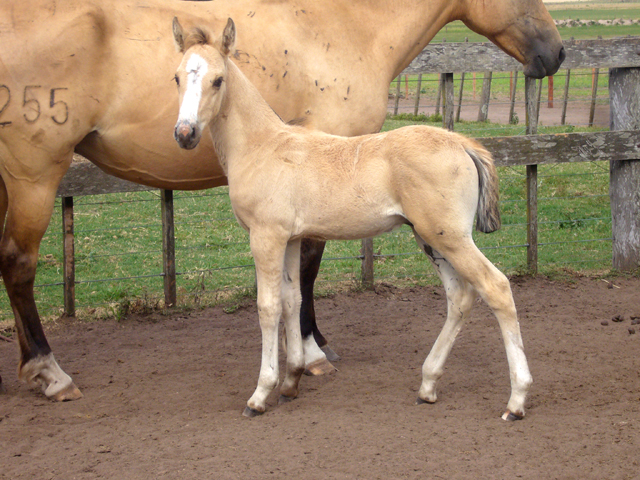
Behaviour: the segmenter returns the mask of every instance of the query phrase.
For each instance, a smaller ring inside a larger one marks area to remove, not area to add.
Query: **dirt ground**
[[[587,101],[571,101],[568,106],[566,112],[565,125],[588,126],[591,104]],[[550,109],[547,101],[544,98],[540,105],[539,124],[544,126],[561,125],[562,107],[562,100],[558,98]],[[495,124],[509,124],[510,103],[508,99],[492,99],[489,104],[488,115],[489,122]],[[598,103],[594,109],[593,125],[597,127],[604,127],[609,128],[609,104]],[[479,104],[463,104],[460,116],[461,120],[470,121],[476,121],[478,117]],[[398,113],[414,113],[415,105],[415,97],[411,95],[407,98],[400,98]],[[419,109],[419,113],[429,115],[435,113],[435,100],[430,98],[424,98]],[[514,111],[519,119],[519,124],[525,129],[526,112],[523,103],[516,103]],[[388,111],[391,115],[394,110],[395,98],[389,98],[388,105]],[[498,132],[492,135],[499,135]]]
[[[323,377],[303,377],[299,399],[279,407],[274,393],[266,414],[250,420],[240,415],[255,386],[260,362],[260,335],[254,303],[229,315],[220,308],[92,323],[60,322],[47,330],[58,361],[73,377],[85,396],[80,401],[53,403],[16,379],[17,343],[0,340],[0,366],[7,392],[0,396],[0,478],[7,479],[192,479],[281,478],[320,479],[460,478],[595,479],[638,478],[640,455],[640,329],[631,317],[640,316],[640,278],[550,280],[545,278],[515,277],[512,283],[534,384],[527,402],[527,418],[513,424],[500,420],[510,392],[506,358],[497,322],[480,302],[456,342],[439,387],[439,401],[433,405],[414,405],[423,361],[442,326],[446,302],[441,287],[399,289],[380,284],[374,292],[348,293],[318,300],[317,307],[321,327],[341,356],[337,373]]]

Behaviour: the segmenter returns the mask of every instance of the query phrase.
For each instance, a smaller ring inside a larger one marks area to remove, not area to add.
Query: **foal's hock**
[[[478,295],[489,305],[501,326],[510,370],[511,394],[503,419],[523,418],[525,397],[532,381],[524,352],[515,306],[508,280],[478,249],[472,239],[473,220],[477,216],[477,229],[488,233],[500,227],[497,174],[490,153],[475,141],[438,128],[414,126],[374,135],[339,137],[284,124],[230,59],[235,40],[235,27],[231,18],[217,42],[202,28],[185,34],[174,18],[174,42],[185,55],[176,73],[181,107],[174,134],[182,148],[196,148],[204,129],[208,126],[220,163],[228,178],[232,207],[239,222],[248,232],[256,267],[260,324],[262,332],[262,363],[257,387],[243,412],[250,417],[265,411],[267,397],[278,384],[278,322],[283,317],[287,335],[287,369],[280,392],[282,401],[296,398],[304,363],[300,324],[299,252],[301,238],[352,239],[374,236],[405,224],[410,226],[420,247],[432,262],[445,287],[449,310],[445,325],[423,365],[418,403],[436,402],[436,385],[455,339]]]

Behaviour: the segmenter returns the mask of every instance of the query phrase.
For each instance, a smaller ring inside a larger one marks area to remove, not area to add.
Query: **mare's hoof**
[[[521,420],[524,418],[524,414],[518,414],[507,410],[502,416],[501,418],[506,421],[514,421]]]
[[[434,401],[430,401],[423,399],[419,397],[416,400],[415,404],[417,405],[428,404],[433,404],[436,402]]]
[[[326,345],[320,349],[325,353],[325,354],[328,361],[331,362],[339,361],[340,360],[340,356],[327,345]]]
[[[333,373],[338,370],[326,359],[320,359],[308,365],[304,371],[304,374],[310,376],[319,376]]]
[[[79,389],[72,382],[71,384],[50,397],[48,397],[52,400],[61,402],[66,401],[70,401],[79,399],[83,397],[83,395]]]
[[[264,413],[252,408],[247,406],[244,410],[242,414],[242,415],[246,417],[251,418],[261,415]]]
[[[278,404],[280,405],[291,402],[291,401],[295,399],[297,397],[291,397],[283,395],[280,395],[278,400]]]

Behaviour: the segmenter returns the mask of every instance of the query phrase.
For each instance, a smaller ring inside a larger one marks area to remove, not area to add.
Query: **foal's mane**
[[[211,40],[211,35],[208,31],[201,27],[194,27],[186,36],[184,40],[184,51],[188,50],[189,48],[195,45],[209,45],[213,46],[214,44]]]

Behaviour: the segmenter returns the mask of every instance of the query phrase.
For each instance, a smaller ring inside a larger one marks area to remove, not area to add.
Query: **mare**
[[[423,366],[418,403],[436,401],[436,385],[454,341],[478,295],[489,305],[500,325],[506,349],[511,379],[511,394],[503,419],[515,420],[524,417],[524,401],[532,380],[525,356],[515,306],[508,280],[479,250],[471,239],[475,214],[479,231],[491,232],[500,228],[497,173],[490,153],[478,143],[453,132],[426,126],[407,127],[389,132],[352,137],[337,136],[285,124],[230,58],[237,33],[230,18],[219,40],[214,42],[208,31],[198,28],[185,34],[176,17],[173,26],[176,45],[185,54],[175,76],[181,105],[174,135],[181,148],[194,149],[208,125],[218,159],[228,179],[231,204],[237,220],[248,232],[256,269],[259,320],[262,333],[262,360],[257,389],[248,401],[243,414],[252,417],[265,411],[267,397],[278,384],[278,324],[283,317],[287,334],[286,372],[280,392],[282,402],[298,396],[299,382],[305,366],[299,318],[301,303],[299,277],[301,238],[354,239],[374,236],[405,224],[410,226],[420,247],[430,259],[444,285],[448,306],[446,322]]]
[[[525,65],[525,73],[538,77],[555,73],[564,57],[561,39],[541,0],[376,0],[299,0],[293,1],[219,0],[214,3],[165,0],[5,0],[0,3],[0,215],[2,230],[0,245],[0,269],[15,318],[20,349],[19,378],[40,386],[49,399],[64,400],[79,398],[82,394],[56,361],[41,324],[33,293],[40,242],[51,218],[57,188],[76,151],[110,174],[149,186],[174,190],[192,190],[221,186],[227,181],[207,134],[195,151],[181,150],[169,136],[174,126],[178,99],[171,80],[181,57],[172,46],[168,24],[174,16],[180,16],[185,26],[199,24],[222,29],[228,17],[236,18],[243,33],[233,60],[285,121],[297,120],[306,127],[347,136],[377,132],[384,122],[389,82],[400,73],[446,23],[457,19],[484,35]],[[304,258],[301,269],[303,333],[308,364],[327,361],[309,334],[315,328],[312,290],[324,243],[304,241],[313,255]],[[320,344],[325,342],[315,329]]]

